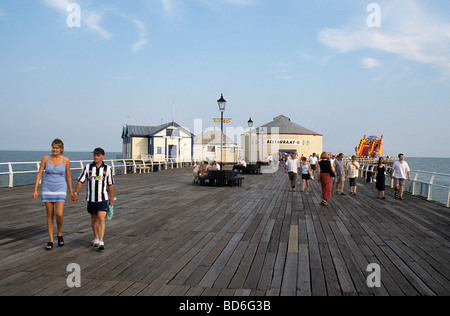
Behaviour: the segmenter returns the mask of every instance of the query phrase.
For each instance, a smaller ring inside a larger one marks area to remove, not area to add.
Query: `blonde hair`
[[[329,156],[327,152],[322,152],[321,156],[320,154],[320,158],[321,160],[325,159],[329,159]]]
[[[58,139],[56,139],[52,142],[52,146],[55,145],[59,146],[59,147],[61,150],[61,155],[64,154],[64,144],[62,140],[57,138]]]

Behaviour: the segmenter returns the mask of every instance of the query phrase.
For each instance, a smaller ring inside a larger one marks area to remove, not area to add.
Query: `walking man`
[[[289,178],[291,187],[290,191],[295,191],[295,190],[297,179],[298,168],[300,167],[300,163],[297,157],[296,158],[296,153],[292,153],[292,159],[290,156],[287,160],[286,165],[286,173],[288,173]]]
[[[93,152],[94,161],[86,166],[78,179],[78,182],[75,191],[75,202],[78,202],[78,195],[83,183],[87,181],[87,211],[91,216],[92,228],[95,238],[92,242],[92,246],[98,247],[99,250],[105,250],[104,240],[105,228],[105,222],[106,216],[109,206],[114,204],[114,179],[112,173],[112,168],[104,163],[105,151],[101,148],[96,148]]]
[[[311,169],[312,173],[311,174],[311,179],[314,179],[316,167],[316,165],[318,161],[318,156],[317,158],[316,153],[313,153],[312,156],[309,157],[309,162]]]
[[[336,172],[335,182],[336,186],[336,194],[339,194],[339,188],[341,188],[341,195],[345,195],[344,190],[345,178],[347,175],[347,170],[345,164],[343,160],[343,153],[340,153],[334,161],[334,165]]]
[[[404,156],[401,152],[398,156],[399,160],[394,162],[393,167],[393,172],[395,191],[395,198],[399,197],[400,195],[400,199],[403,200],[404,186],[406,179],[406,177],[409,181],[411,180],[410,173],[410,169],[408,163],[404,160]]]

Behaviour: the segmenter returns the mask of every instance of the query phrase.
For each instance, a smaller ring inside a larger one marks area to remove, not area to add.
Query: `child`
[[[91,214],[92,227],[95,239],[92,242],[92,246],[98,247],[98,250],[104,250],[105,248],[104,242],[105,224],[105,220],[109,205],[114,205],[114,191],[113,187],[114,183],[114,179],[112,173],[112,168],[104,163],[105,151],[101,148],[96,148],[93,152],[94,159],[93,163],[86,165],[78,180],[78,181],[75,191],[75,201],[78,202],[78,194],[83,184],[87,179],[87,210],[89,214]]]

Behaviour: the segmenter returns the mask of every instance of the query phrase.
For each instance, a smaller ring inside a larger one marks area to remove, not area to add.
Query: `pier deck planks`
[[[104,253],[88,246],[93,238],[82,190],[79,203],[66,202],[63,231],[66,247],[43,251],[47,241],[45,208],[42,203],[31,199],[32,186],[0,189],[0,295],[174,295],[178,296],[247,295],[450,295],[449,209],[410,195],[403,201],[393,199],[391,190],[387,189],[387,200],[378,200],[375,187],[359,178],[358,195],[334,196],[327,207],[320,206],[320,189],[318,183],[312,180],[310,192],[290,192],[286,174],[281,171],[274,174],[246,175],[242,187],[203,187],[192,184],[191,169],[176,169],[156,173],[116,176],[116,202],[114,219],[107,222]],[[69,288],[66,283],[67,267],[71,262],[81,265],[81,288]],[[369,274],[365,269],[372,262],[381,266],[381,288],[369,288],[365,282]]]

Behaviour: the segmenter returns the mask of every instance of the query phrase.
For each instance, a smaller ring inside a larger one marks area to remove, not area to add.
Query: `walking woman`
[[[41,163],[36,179],[32,197],[37,200],[39,182],[43,178],[41,189],[41,201],[45,203],[47,214],[47,225],[49,237],[49,241],[45,250],[52,250],[54,241],[53,235],[54,219],[56,216],[58,245],[60,247],[64,246],[64,242],[62,234],[63,218],[64,205],[67,197],[67,189],[69,187],[70,199],[73,200],[72,178],[70,172],[70,163],[69,159],[63,156],[64,152],[64,143],[59,139],[55,139],[52,143],[52,154],[43,157]],[[45,170],[45,176],[42,176]]]
[[[317,177],[319,183],[321,183],[322,191],[321,197],[322,199],[321,204],[326,206],[331,199],[332,191],[333,187],[332,183],[332,179],[335,175],[335,171],[329,159],[328,153],[324,152],[320,155],[320,160],[318,164]]]
[[[384,164],[384,158],[380,157],[376,168],[375,171],[376,187],[378,191],[378,196],[379,200],[380,198],[385,199],[385,173],[388,172],[385,165]]]

